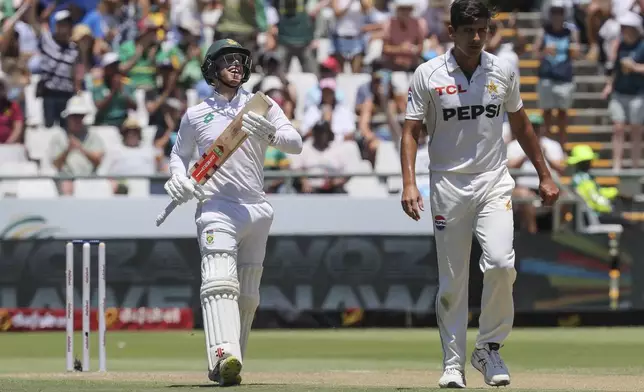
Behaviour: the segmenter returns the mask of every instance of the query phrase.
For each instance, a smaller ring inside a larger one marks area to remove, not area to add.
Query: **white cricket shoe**
[[[491,386],[505,386],[510,384],[510,376],[507,368],[500,356],[499,351],[500,345],[495,343],[489,343],[483,348],[474,350],[472,354],[471,361],[472,366],[483,374],[485,383]]]
[[[466,388],[466,383],[463,371],[453,368],[445,369],[439,381],[439,388]]]

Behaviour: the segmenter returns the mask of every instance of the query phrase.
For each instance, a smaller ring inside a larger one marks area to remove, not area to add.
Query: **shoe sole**
[[[510,385],[510,381],[509,378],[506,380],[502,380],[498,382],[495,383],[485,377],[485,373],[483,369],[478,367],[475,365],[475,361],[471,361],[472,366],[483,375],[485,383],[490,386],[505,386]]]
[[[443,389],[463,389],[466,387],[456,382],[449,382],[448,384],[443,386],[439,385],[440,388]]]
[[[239,385],[241,382],[241,378],[240,374],[242,367],[241,363],[235,356],[231,356],[222,360],[219,366],[219,373],[218,382],[220,386],[230,386]]]

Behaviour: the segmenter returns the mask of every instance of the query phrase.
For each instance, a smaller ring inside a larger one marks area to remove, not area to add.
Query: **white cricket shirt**
[[[524,106],[520,96],[519,78],[509,63],[483,50],[481,57],[481,62],[473,74],[469,82],[456,62],[451,49],[445,54],[434,58],[419,66],[414,73],[408,95],[406,119],[417,120],[425,120],[430,138],[429,146],[430,168],[431,172],[448,172],[473,174],[492,171],[506,164],[506,149],[502,134],[504,112],[516,112]]]
[[[230,101],[217,93],[197,105],[190,107],[182,117],[176,141],[170,156],[170,170],[172,174],[176,173],[187,174],[196,146],[200,155],[206,151],[254,95],[240,88],[236,96]],[[213,198],[242,203],[257,203],[265,201],[263,168],[265,153],[268,146],[257,141],[250,136],[228,159],[203,187],[204,192]],[[285,115],[277,103],[271,99],[273,105],[265,118],[277,127],[275,147],[288,154],[299,154],[302,149],[302,138]]]

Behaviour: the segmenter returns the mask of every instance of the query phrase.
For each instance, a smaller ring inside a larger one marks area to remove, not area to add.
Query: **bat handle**
[[[156,219],[156,226],[159,227],[165,220],[170,213],[175,209],[177,205],[175,201],[172,201],[172,202],[168,204],[164,210],[160,213]]]

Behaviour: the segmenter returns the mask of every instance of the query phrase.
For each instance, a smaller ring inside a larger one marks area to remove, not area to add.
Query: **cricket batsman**
[[[265,118],[251,111],[243,116],[241,129],[250,136],[203,187],[194,187],[188,176],[189,164],[197,147],[201,155],[211,145],[254,95],[240,88],[249,78],[251,71],[250,51],[233,40],[223,39],[214,42],[208,50],[201,68],[204,79],[215,88],[214,95],[195,106],[189,108],[182,118],[177,139],[170,157],[171,177],[165,185],[165,190],[177,204],[182,204],[195,197],[199,200],[195,218],[201,255],[201,273],[202,281],[200,291],[208,364],[208,378],[222,386],[238,385],[241,381],[240,373],[253,318],[260,301],[259,291],[268,234],[273,220],[273,210],[263,190],[263,165],[265,152],[269,144],[288,154],[299,154],[302,149],[302,138],[274,101]]]
[[[510,374],[498,351],[511,331],[514,316],[513,287],[516,276],[513,243],[513,220],[511,196],[515,184],[506,167],[506,149],[502,137],[503,117],[507,112],[512,131],[536,169],[540,180],[539,192],[544,204],[550,206],[558,199],[559,191],[552,179],[537,139],[522,103],[518,77],[510,64],[483,50],[493,11],[482,0],[454,0],[451,6],[449,31],[455,46],[445,54],[432,59],[417,68],[412,78],[401,142],[401,158],[404,185],[401,203],[405,213],[415,220],[419,220],[423,201],[416,184],[415,163],[418,142],[424,119],[429,135],[431,209],[433,216],[439,275],[439,287],[436,300],[436,311],[443,352],[443,374],[439,381],[440,388],[465,388],[466,334],[468,319],[468,277],[472,231],[483,249],[479,267],[484,274],[479,333],[471,359],[472,366],[483,374],[484,380],[490,386],[510,385]]]

